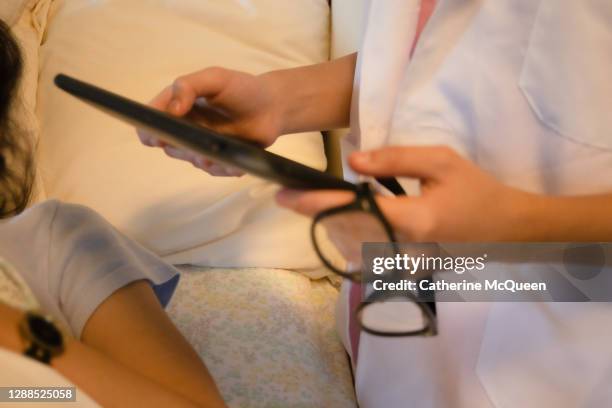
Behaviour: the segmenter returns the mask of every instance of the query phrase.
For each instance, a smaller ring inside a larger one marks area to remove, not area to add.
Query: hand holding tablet
[[[257,76],[242,72],[222,68],[212,67],[179,77],[169,86],[163,90],[150,102],[149,106],[177,117],[184,117],[193,122],[222,134],[239,135],[243,139],[251,141],[266,147],[272,144],[281,133],[281,120],[282,116],[271,87],[263,76]],[[187,161],[215,176],[234,176],[244,174],[239,169],[212,161],[192,151],[164,144],[146,131],[139,130],[140,139],[145,145],[162,147],[169,156]]]
[[[235,137],[225,136],[205,127],[199,126],[188,118],[179,118],[70,77],[60,73],[55,79],[55,84],[60,88],[87,103],[133,125],[167,144],[195,152],[210,160],[228,165],[262,178],[270,180],[289,188],[300,189],[321,189],[354,190],[355,185],[339,178],[267,151],[259,145]],[[160,104],[169,101],[168,95],[163,95]],[[187,104],[181,108],[188,110]]]

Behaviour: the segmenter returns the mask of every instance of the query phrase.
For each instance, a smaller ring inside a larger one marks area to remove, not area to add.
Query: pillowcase
[[[332,26],[331,33],[331,58],[335,59],[357,51],[361,44],[361,40],[367,4],[365,0],[332,0],[331,5]],[[327,151],[330,168],[335,174],[342,175],[343,173],[342,165],[341,142],[349,133],[349,129],[340,129],[329,132]]]
[[[23,13],[25,9],[32,0],[4,0],[0,6],[0,20],[3,20],[7,25],[12,26],[16,22]]]
[[[142,147],[133,128],[78,101],[55,88],[52,83],[55,74],[63,72],[143,102],[147,101],[179,75],[214,65],[256,73],[325,61],[329,54],[329,6],[325,0],[302,0],[287,2],[275,0],[253,0],[204,2],[200,0],[152,0],[140,2],[72,0],[60,3],[51,20],[42,49],[39,97],[39,115],[44,136],[40,140],[40,165],[47,197],[90,206],[126,234],[174,264],[189,264],[225,267],[265,267],[299,269],[319,268],[319,261],[311,247],[309,232],[309,220],[277,207],[274,201],[275,186],[250,176],[235,178],[213,178],[185,163],[166,158],[161,150]],[[284,136],[270,150],[320,169],[326,168],[320,133]]]

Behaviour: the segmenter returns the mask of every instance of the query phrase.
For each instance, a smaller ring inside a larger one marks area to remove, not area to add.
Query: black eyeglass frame
[[[397,249],[397,241],[392,227],[378,206],[370,184],[365,182],[357,185],[355,191],[356,198],[349,204],[328,209],[321,212],[315,216],[311,225],[311,239],[314,249],[324,265],[336,274],[354,282],[361,282],[361,271],[357,273],[347,273],[338,269],[331,263],[326,258],[319,246],[316,237],[316,226],[324,219],[342,213],[354,211],[359,211],[372,214],[380,221],[392,245]]]
[[[399,253],[399,248],[395,233],[391,225],[377,205],[372,187],[368,182],[357,184],[355,191],[355,198],[351,203],[322,211],[315,216],[311,225],[311,239],[316,253],[325,266],[338,275],[357,283],[362,283],[362,272],[348,273],[338,269],[327,259],[319,247],[316,235],[316,228],[323,219],[346,212],[359,211],[371,214],[376,217],[385,231],[395,253]],[[409,292],[404,295],[420,308],[426,321],[426,325],[422,329],[402,332],[385,332],[372,329],[363,324],[361,317],[363,310],[373,303],[383,302],[387,297],[382,293],[373,292],[368,298],[361,302],[356,312],[362,330],[370,334],[385,337],[432,336],[437,335],[437,319],[434,305],[433,307],[427,302],[420,300],[413,294]],[[393,184],[400,186],[394,179]]]
[[[363,311],[369,306],[375,303],[383,302],[389,298],[382,293],[378,292],[374,292],[366,299],[359,304],[356,312],[358,321],[362,330],[370,334],[382,337],[404,337],[419,336],[428,337],[438,335],[437,324],[437,316],[429,303],[418,299],[415,295],[409,292],[403,294],[414,304],[420,309],[424,317],[426,324],[422,329],[393,332],[381,331],[373,329],[364,324],[362,318]]]

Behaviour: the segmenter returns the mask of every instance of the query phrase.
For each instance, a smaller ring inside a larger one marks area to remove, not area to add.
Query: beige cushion
[[[358,50],[361,39],[365,10],[366,0],[332,0],[331,4],[332,8],[331,58],[333,59],[350,54]],[[342,167],[340,149],[340,140],[348,133],[347,129],[331,131],[327,140],[327,154],[329,169],[333,174],[342,175]]]
[[[349,54],[356,51],[358,49],[361,39],[365,10],[366,0],[332,0],[332,14],[331,57],[335,58]]]
[[[308,220],[276,206],[274,199],[275,186],[250,176],[238,178],[217,178],[209,176],[185,163],[168,159],[160,150],[141,147],[132,128],[79,102],[58,90],[52,83],[54,75],[63,71],[143,102],[148,100],[178,75],[213,65],[219,65],[255,73],[324,61],[329,57],[329,8],[326,0],[302,0],[287,2],[268,0],[202,2],[198,0],[169,1],[155,0],[145,2],[72,0],[60,4],[50,24],[42,51],[39,98],[39,111],[45,136],[40,140],[40,160],[47,197],[83,204],[96,210],[119,229],[171,262],[231,267],[252,266],[308,269],[318,267],[320,263],[311,247]],[[319,168],[326,166],[320,133],[312,133],[283,137],[271,150]]]
[[[31,0],[3,0],[0,4],[0,19],[2,20],[10,26],[17,22],[19,18],[23,13],[28,5],[34,1]]]

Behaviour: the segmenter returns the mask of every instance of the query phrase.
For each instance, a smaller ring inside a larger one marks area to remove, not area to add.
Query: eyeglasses
[[[437,334],[437,321],[435,311],[435,303],[424,301],[419,292],[404,291],[399,295],[390,295],[386,292],[373,291],[368,282],[362,282],[363,271],[362,242],[388,242],[391,253],[384,256],[393,256],[400,253],[399,245],[392,227],[378,206],[371,185],[367,183],[360,183],[355,190],[355,198],[351,203],[323,211],[316,215],[311,226],[311,236],[314,248],[324,265],[336,274],[361,285],[364,298],[357,310],[357,318],[363,330],[371,334],[388,337],[415,336],[431,336]],[[394,179],[377,180],[396,195],[405,194],[398,182]]]

